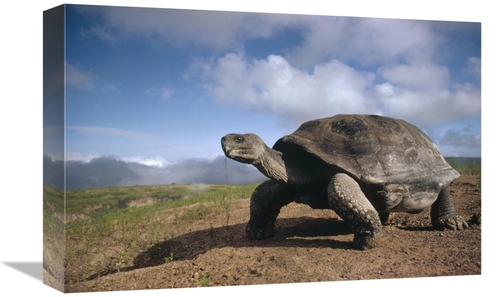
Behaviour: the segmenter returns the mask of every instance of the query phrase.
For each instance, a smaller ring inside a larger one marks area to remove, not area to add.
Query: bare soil
[[[378,247],[365,251],[353,250],[352,245],[353,235],[339,217],[332,211],[311,209],[307,206],[293,203],[282,209],[276,224],[276,235],[272,238],[260,241],[250,241],[243,235],[249,216],[249,199],[241,200],[232,205],[229,221],[225,215],[214,215],[194,223],[184,234],[157,244],[135,257],[133,266],[97,278],[66,285],[65,292],[127,290],[213,286],[234,286],[254,284],[268,284],[399,278],[467,275],[481,275],[481,193],[478,184],[478,176],[463,176],[452,183],[451,190],[456,209],[469,223],[469,229],[461,231],[434,231],[431,225],[430,209],[418,214],[392,213],[387,225],[383,226],[383,235]],[[44,273],[45,282],[50,282],[50,274]],[[171,261],[165,261],[169,256]]]

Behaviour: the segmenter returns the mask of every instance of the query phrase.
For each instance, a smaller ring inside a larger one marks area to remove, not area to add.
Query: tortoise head
[[[259,136],[255,134],[236,134],[232,133],[222,137],[221,141],[221,145],[224,152],[227,157],[236,161],[243,163],[249,164],[253,164],[259,159],[260,159],[265,150],[266,146]]]

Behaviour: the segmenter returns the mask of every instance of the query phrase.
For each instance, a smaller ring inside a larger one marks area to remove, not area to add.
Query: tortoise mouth
[[[251,160],[246,159],[241,157],[236,157],[232,158],[232,159],[241,163],[250,164],[252,163]]]
[[[242,155],[245,155],[244,150],[238,149],[224,148],[224,152],[226,156],[227,157],[234,160],[239,162],[248,164],[253,162],[248,158],[246,158]]]

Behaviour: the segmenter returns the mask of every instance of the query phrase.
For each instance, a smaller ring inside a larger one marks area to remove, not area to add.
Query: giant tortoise
[[[222,138],[221,143],[226,156],[239,162],[253,165],[270,179],[259,185],[252,194],[249,221],[246,228],[246,235],[251,239],[264,239],[274,235],[276,219],[282,207],[292,202],[303,203],[318,209],[332,208],[347,224],[354,234],[354,248],[363,249],[374,247],[381,233],[382,226],[388,219],[390,212],[418,213],[430,206],[432,226],[436,229],[462,230],[468,227],[466,221],[456,213],[450,195],[449,184],[460,175],[447,162],[431,139],[417,127],[399,119],[373,115],[338,115],[331,117],[304,122],[295,132],[280,139],[270,149],[256,134],[228,134]]]

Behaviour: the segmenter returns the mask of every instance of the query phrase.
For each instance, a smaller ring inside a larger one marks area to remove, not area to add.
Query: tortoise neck
[[[263,154],[256,161],[253,165],[262,173],[266,176],[272,179],[289,184],[307,184],[316,181],[318,177],[314,174],[308,173],[304,170],[300,164],[296,164],[297,160],[295,158],[288,156],[280,151],[275,150],[266,146]]]
[[[256,161],[254,165],[259,171],[269,178],[274,179],[278,181],[288,183],[290,180],[286,168],[282,153],[278,151],[272,149],[266,146],[265,151]]]

